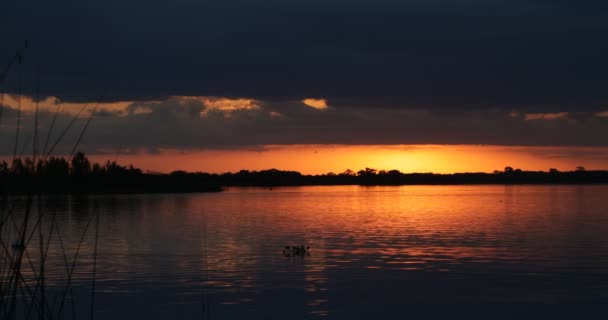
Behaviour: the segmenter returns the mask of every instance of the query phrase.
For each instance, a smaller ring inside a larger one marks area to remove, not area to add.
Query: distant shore
[[[445,174],[423,173],[402,173],[396,170],[388,171],[377,171],[369,168],[355,173],[350,172],[339,174],[305,175],[292,171],[282,171],[273,169],[261,171],[241,171],[237,173],[229,173],[207,176],[224,186],[244,186],[263,187],[296,186],[329,185],[358,185],[379,186],[402,185],[462,185],[485,184],[503,185],[520,184],[608,184],[608,171],[585,171],[581,170],[564,172],[554,171],[549,172],[512,170],[490,173],[463,173]]]
[[[211,192],[219,192],[223,190],[220,185],[206,181],[201,181],[193,177],[183,178],[179,178],[169,175],[144,174],[134,177],[66,177],[56,180],[38,179],[37,177],[0,179],[0,194],[25,194],[29,193],[46,194],[143,194],[166,193],[188,193]]]
[[[548,172],[514,171],[487,173],[463,173],[447,174],[386,172],[362,171],[355,173],[312,175],[304,175],[298,172],[272,169],[260,171],[242,171],[235,173],[214,174],[206,173],[190,173],[179,171],[168,174],[154,174],[137,171],[126,171],[121,174],[79,175],[67,174],[62,176],[17,175],[9,174],[0,175],[0,193],[7,194],[40,193],[47,194],[69,193],[74,194],[102,194],[167,193],[217,192],[226,187],[261,187],[306,186],[354,185],[377,186],[416,185],[475,185],[488,184],[492,185],[537,184],[608,184],[608,171],[590,171]]]
[[[74,156],[68,159],[60,157],[48,157],[43,159],[17,158],[12,161],[10,166],[4,161],[0,161],[0,194],[53,194],[62,193],[91,194],[166,193],[219,192],[224,187],[269,187],[292,186],[337,185],[424,185],[511,184],[608,184],[608,171],[604,170],[587,171],[582,166],[573,171],[562,172],[552,168],[548,171],[525,171],[507,166],[504,170],[491,173],[463,173],[445,174],[423,173],[403,173],[397,170],[386,171],[367,168],[357,171],[347,170],[340,174],[305,175],[295,171],[284,171],[273,169],[258,171],[241,170],[235,173],[211,174],[213,173],[176,171],[169,174],[155,173],[145,173],[132,165],[124,166],[109,161],[104,164],[91,164],[83,152],[77,152]]]

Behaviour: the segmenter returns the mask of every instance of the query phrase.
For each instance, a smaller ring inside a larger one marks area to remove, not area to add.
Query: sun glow
[[[188,151],[178,150],[162,150],[154,154],[132,152],[128,154],[118,154],[118,161],[126,164],[131,163],[144,169],[162,172],[169,172],[175,170],[200,171],[219,173],[244,169],[251,170],[277,169],[298,171],[306,174],[341,173],[348,169],[356,171],[367,167],[383,170],[397,169],[403,172],[428,172],[443,173],[466,172],[490,172],[504,169],[507,165],[525,170],[539,170],[548,171],[550,167],[562,170],[574,170],[576,166],[583,166],[589,169],[608,169],[608,161],[604,155],[608,152],[608,148],[600,147],[515,147],[464,145],[398,145],[376,146],[322,145],[280,145],[278,146],[266,146],[253,149]],[[94,161],[105,161],[105,155],[90,155]]]

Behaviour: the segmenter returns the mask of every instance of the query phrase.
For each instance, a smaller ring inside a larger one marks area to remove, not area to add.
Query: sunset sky
[[[12,157],[20,108],[18,154],[32,154],[35,105],[39,105],[39,149],[53,144],[74,116],[79,118],[53,153],[68,154],[91,113],[96,112],[79,147],[97,161],[115,160],[155,171],[187,170],[217,172],[279,168],[311,173],[339,172],[367,167],[423,172],[491,171],[509,166],[530,170],[571,170],[580,165],[590,169],[608,169],[608,41],[608,3],[604,1],[489,0],[333,1],[216,0],[208,1],[111,0],[88,3],[84,1],[10,1],[0,5],[3,17],[0,21],[0,72],[4,72],[17,52],[23,51],[23,65],[13,64],[0,82],[2,113],[0,120],[0,157]],[[49,140],[47,136],[56,111],[58,115]]]

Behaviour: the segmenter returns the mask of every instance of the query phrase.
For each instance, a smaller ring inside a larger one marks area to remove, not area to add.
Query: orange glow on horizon
[[[534,171],[547,171],[552,168],[565,171],[574,170],[576,166],[583,166],[589,169],[608,169],[608,147],[521,147],[462,145],[381,145],[363,146],[335,145],[292,145],[290,146],[267,146],[256,149],[185,151],[175,150],[162,150],[159,154],[139,153],[121,154],[115,159],[121,164],[132,164],[145,170],[161,172],[170,172],[174,170],[199,171],[215,173],[234,172],[244,169],[251,170],[277,169],[298,171],[305,174],[340,173],[348,169],[356,171],[367,167],[383,170],[397,169],[403,172],[428,172],[443,173],[466,172],[491,172],[495,170],[502,170],[507,166]],[[92,161],[101,162],[114,159],[114,155],[90,155]]]

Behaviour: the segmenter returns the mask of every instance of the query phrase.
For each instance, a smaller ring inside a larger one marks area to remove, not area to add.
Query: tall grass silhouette
[[[57,218],[58,210],[52,210],[45,204],[46,198],[38,192],[35,185],[29,185],[24,192],[13,194],[8,191],[0,193],[0,319],[82,319],[88,316],[76,312],[76,302],[73,290],[73,282],[76,270],[81,266],[82,248],[94,229],[94,243],[91,278],[91,295],[88,318],[93,319],[95,314],[95,291],[99,228],[99,213],[90,215],[85,227],[78,236],[77,246],[71,250],[65,246],[65,235]],[[41,164],[48,159],[59,145],[65,143],[66,135],[71,131],[78,120],[82,120],[81,115],[87,108],[86,104],[72,117],[56,139],[52,141],[53,131],[57,126],[57,118],[61,110],[60,104],[54,113],[43,144],[40,141],[38,101],[35,107],[33,131],[31,142],[32,157],[21,159],[23,153],[18,153],[23,122],[23,112],[21,107],[22,75],[25,52],[28,47],[27,42],[1,71],[0,78],[0,126],[6,124],[4,98],[6,85],[14,72],[17,76],[17,102],[15,136],[10,170],[26,170],[30,176],[38,176]],[[64,277],[55,277],[50,281],[48,270],[49,256],[52,250],[54,256],[62,257]],[[95,107],[78,134],[78,138],[71,148],[71,156],[75,153],[95,114]],[[36,88],[36,100],[39,101],[40,79],[37,71]],[[27,139],[23,145],[23,151],[30,144]],[[36,178],[28,182],[36,184]]]

